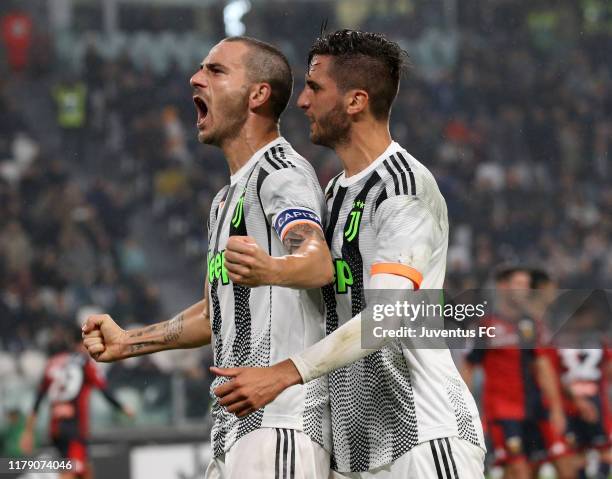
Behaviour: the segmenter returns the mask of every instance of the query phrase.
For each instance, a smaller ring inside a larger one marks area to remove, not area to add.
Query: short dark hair
[[[357,88],[365,90],[370,96],[370,108],[375,118],[380,119],[385,119],[389,117],[392,104],[398,92],[401,74],[408,67],[408,55],[398,44],[387,39],[384,34],[343,29],[325,35],[315,40],[309,52],[308,59],[309,67],[314,55],[328,55],[334,57],[330,73],[341,91]]]
[[[518,273],[522,273],[531,274],[528,268],[523,266],[517,265],[504,265],[496,269],[495,274],[495,282],[498,283],[506,281],[510,279],[514,274]]]
[[[251,49],[245,60],[249,80],[255,83],[262,82],[270,84],[271,88],[271,94],[270,103],[275,120],[278,121],[286,108],[292,93],[293,87],[293,77],[287,57],[277,48],[270,44],[247,36],[233,36],[223,40],[227,42],[241,42],[246,44]]]
[[[537,268],[533,268],[530,272],[531,278],[531,289],[538,289],[542,287],[547,284],[552,282],[552,278],[545,270]]]

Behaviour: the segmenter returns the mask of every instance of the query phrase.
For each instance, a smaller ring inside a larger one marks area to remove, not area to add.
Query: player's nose
[[[297,102],[297,106],[303,110],[307,110],[310,106],[310,102],[307,94],[305,90],[303,90],[298,97]]]
[[[200,69],[192,75],[189,82],[191,87],[195,89],[196,88],[205,88],[206,86],[206,78],[202,70]]]

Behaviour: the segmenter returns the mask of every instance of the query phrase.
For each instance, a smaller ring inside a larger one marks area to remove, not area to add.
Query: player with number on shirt
[[[60,479],[91,479],[93,476],[87,453],[87,442],[89,435],[89,398],[93,389],[99,389],[110,404],[130,417],[134,415],[131,409],[121,405],[108,390],[105,379],[96,365],[88,356],[81,342],[81,330],[74,328],[73,337],[61,338],[58,345],[61,350],[49,358],[45,370],[43,379],[39,387],[33,410],[28,418],[21,442],[23,451],[31,454],[34,444],[34,428],[39,408],[44,397],[47,396],[50,404],[50,434],[52,442],[59,452],[62,458],[71,461],[70,469],[63,469],[60,473]]]

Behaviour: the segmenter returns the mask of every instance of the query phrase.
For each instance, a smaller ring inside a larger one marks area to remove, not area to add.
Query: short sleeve
[[[287,232],[296,224],[308,223],[322,229],[323,205],[323,195],[320,187],[302,167],[280,169],[272,173],[264,180],[260,192],[260,197],[268,222],[272,224],[280,239],[283,240]]]
[[[383,201],[379,206],[374,215],[374,225],[376,232],[376,252],[372,267],[371,274],[386,273],[394,274],[407,277],[414,282],[415,290],[419,288],[423,279],[423,272],[430,261],[435,247],[438,227],[431,213],[418,198],[403,195],[389,198]]]

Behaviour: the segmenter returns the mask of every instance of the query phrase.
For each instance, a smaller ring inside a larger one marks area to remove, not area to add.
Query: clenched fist
[[[231,236],[228,240],[225,252],[225,267],[232,282],[245,286],[254,287],[264,285],[269,285],[276,284],[278,277],[278,259],[272,257],[258,245],[252,237],[244,236]]]
[[[99,362],[112,362],[121,359],[125,357],[125,340],[127,335],[126,331],[119,327],[109,315],[105,314],[96,314],[88,317],[82,327],[83,344],[92,358]]]

